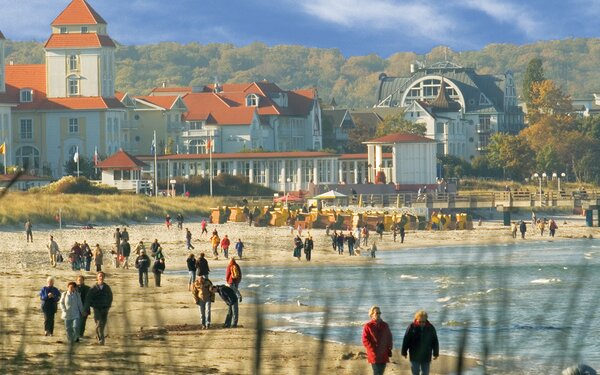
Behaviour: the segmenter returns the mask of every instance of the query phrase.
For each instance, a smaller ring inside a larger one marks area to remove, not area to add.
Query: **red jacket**
[[[224,249],[228,249],[230,245],[230,241],[228,237],[224,237],[221,242],[221,247]]]
[[[235,282],[237,284],[241,283],[242,277],[241,269],[237,263],[234,264],[228,264],[228,265],[226,269],[226,282],[230,285]],[[238,277],[234,278],[231,271],[232,267],[236,267],[237,269]]]
[[[391,332],[387,323],[381,320],[377,321],[371,320],[364,325],[362,337],[362,342],[366,349],[368,362],[372,364],[387,363],[392,353],[393,341]]]

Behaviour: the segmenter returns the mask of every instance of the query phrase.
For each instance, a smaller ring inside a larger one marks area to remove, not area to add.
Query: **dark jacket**
[[[435,357],[439,356],[439,344],[436,331],[433,325],[428,320],[422,328],[414,322],[410,324],[405,333],[402,346],[401,354],[404,356],[408,353],[410,357],[410,361],[422,363],[431,362],[432,358],[432,353]]]
[[[151,264],[150,259],[147,255],[144,254],[137,257],[135,262],[135,266],[139,271],[143,272],[147,272]]]
[[[131,252],[131,247],[129,243],[130,242],[125,242],[121,244],[121,247],[122,255],[126,257],[130,256]]]
[[[165,263],[157,260],[158,261],[155,261],[152,267],[152,272],[156,274],[157,273],[163,273],[165,269]]]
[[[196,270],[196,260],[197,259],[188,257],[186,261],[187,263],[187,267],[189,272],[190,271],[195,272]]]
[[[210,271],[209,267],[208,262],[206,259],[206,258],[201,257],[197,259],[197,274],[200,275],[208,275]]]
[[[83,310],[86,311],[91,307],[94,308],[110,308],[112,304],[113,298],[112,290],[107,284],[103,284],[102,290],[97,283],[89,290],[87,294],[86,299]]]
[[[238,298],[234,290],[229,287],[225,285],[218,285],[217,288],[218,293],[224,302],[229,306],[230,306],[234,305],[238,303]]]
[[[83,284],[84,285],[78,285],[77,288],[81,298],[81,301],[85,303],[87,296],[91,288],[87,285]],[[89,314],[89,310],[85,312],[88,312]]]
[[[309,252],[313,249],[314,245],[312,238],[306,238],[304,242],[304,250],[305,252]]]

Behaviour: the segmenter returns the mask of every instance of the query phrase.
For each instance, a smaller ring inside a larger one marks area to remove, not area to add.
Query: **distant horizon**
[[[180,0],[167,5],[157,0],[135,0],[127,2],[86,0],[108,22],[108,34],[116,41],[125,46],[151,45],[165,42],[211,44],[231,44],[239,48],[257,42],[272,47],[279,45],[295,45],[309,48],[338,49],[345,57],[375,54],[385,59],[397,53],[414,53],[422,55],[437,47],[447,47],[454,52],[476,51],[493,44],[521,46],[540,42],[599,37],[595,26],[600,15],[600,3],[589,3],[582,0],[572,0],[568,2],[533,0],[526,4],[512,0],[465,0],[432,4],[419,0],[306,0],[301,3],[283,0],[274,4],[267,0],[256,0],[252,2],[208,0],[202,3],[192,0]],[[50,24],[70,2],[70,0],[32,0],[16,4],[10,0],[0,0],[3,11],[0,15],[0,30],[9,41],[44,42],[51,33]],[[24,28],[23,20],[30,20]]]

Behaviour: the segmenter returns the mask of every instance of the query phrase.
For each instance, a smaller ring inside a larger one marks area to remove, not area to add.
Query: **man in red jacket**
[[[373,373],[375,375],[383,375],[387,364],[392,353],[393,341],[391,332],[388,324],[381,319],[381,309],[377,306],[372,306],[369,311],[370,321],[363,326],[362,341],[366,349],[368,362],[372,365]]]
[[[230,260],[226,269],[226,281],[229,287],[234,291],[238,298],[239,302],[242,302],[242,297],[240,292],[238,288],[240,283],[242,279],[242,274],[241,269],[233,257]]]

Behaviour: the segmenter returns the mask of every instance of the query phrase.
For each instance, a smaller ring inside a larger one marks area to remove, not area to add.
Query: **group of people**
[[[96,268],[96,272],[101,272],[104,259],[104,254],[99,244],[96,244],[93,250],[90,247],[88,243],[84,240],[81,244],[77,242],[72,246],[68,255],[68,259],[71,264],[71,269],[77,271],[81,270],[90,271],[92,263],[93,262]],[[56,241],[52,235],[50,235],[48,243],[46,245],[51,265],[54,267],[65,259],[64,258]]]
[[[547,218],[537,219],[534,212],[532,215],[532,227],[538,230],[542,237],[547,227],[548,228],[549,236],[554,237],[558,228],[558,226],[553,218],[549,220]],[[517,238],[517,232],[520,232],[522,240],[524,239],[527,231],[527,224],[525,220],[520,220],[519,222],[513,221],[511,224],[511,233],[513,238]]]
[[[137,256],[134,263],[135,267],[138,271],[138,279],[140,287],[148,287],[148,273],[150,269],[153,273],[156,287],[161,287],[161,278],[166,268],[165,261],[165,257],[161,246],[156,238],[150,247],[150,257],[147,253],[142,240],[137,246],[134,251]]]
[[[334,230],[333,234],[331,234],[332,246],[334,251],[337,251],[340,256],[344,253],[344,244],[347,244],[348,248],[348,252],[349,256],[354,256],[355,252],[354,250],[358,240],[354,235],[353,231],[349,231],[345,236],[341,230],[338,234],[337,230]],[[361,247],[359,242],[357,247]],[[368,237],[363,238],[369,238]]]
[[[191,292],[195,303],[199,308],[201,325],[201,329],[210,329],[211,323],[211,304],[215,302],[215,297],[217,293],[228,307],[227,315],[223,327],[228,328],[236,328],[238,325],[238,305],[242,300],[242,296],[239,290],[239,285],[242,279],[242,273],[241,268],[233,256],[229,261],[225,274],[225,277],[227,285],[213,285],[208,276],[210,269],[204,253],[201,253],[197,260],[194,258],[194,254],[190,254],[187,259],[187,265],[190,276],[189,281],[188,288]]]
[[[231,245],[231,241],[226,233],[222,239],[221,239],[216,228],[215,227],[209,240],[212,251],[212,254],[215,260],[217,260],[219,256],[219,249],[220,247],[220,252],[227,260],[229,257],[229,249]],[[242,259],[243,256],[244,244],[239,237],[234,245],[239,259]]]
[[[428,375],[430,367],[431,361],[437,359],[439,355],[439,343],[435,327],[429,322],[427,312],[420,310],[415,313],[413,322],[407,327],[402,341],[401,354],[404,358],[409,358],[411,365],[411,371],[413,375]],[[374,375],[383,375],[387,364],[392,355],[393,343],[393,339],[391,331],[388,324],[381,319],[381,310],[379,306],[372,306],[369,311],[369,315],[371,320],[364,325],[362,335],[362,342],[366,350],[367,356],[367,361],[371,364]]]
[[[105,329],[108,316],[108,312],[112,305],[113,295],[110,287],[104,283],[105,274],[99,271],[96,276],[97,282],[93,287],[86,286],[84,275],[79,275],[75,281],[69,281],[66,286],[66,291],[61,293],[59,289],[55,287],[55,280],[52,276],[47,278],[47,284],[40,291],[41,308],[44,315],[44,324],[45,336],[53,336],[54,330],[55,315],[59,307],[61,311],[61,317],[64,321],[67,339],[70,344],[77,342],[84,335],[87,318],[93,308],[96,327],[96,336],[99,344],[103,345],[105,341]]]
[[[314,242],[312,237],[309,232],[308,235],[303,242],[299,233],[294,239],[294,247],[293,256],[300,260],[301,260],[302,248],[304,251],[305,257],[307,261],[311,261],[312,257],[312,251],[314,247]]]

